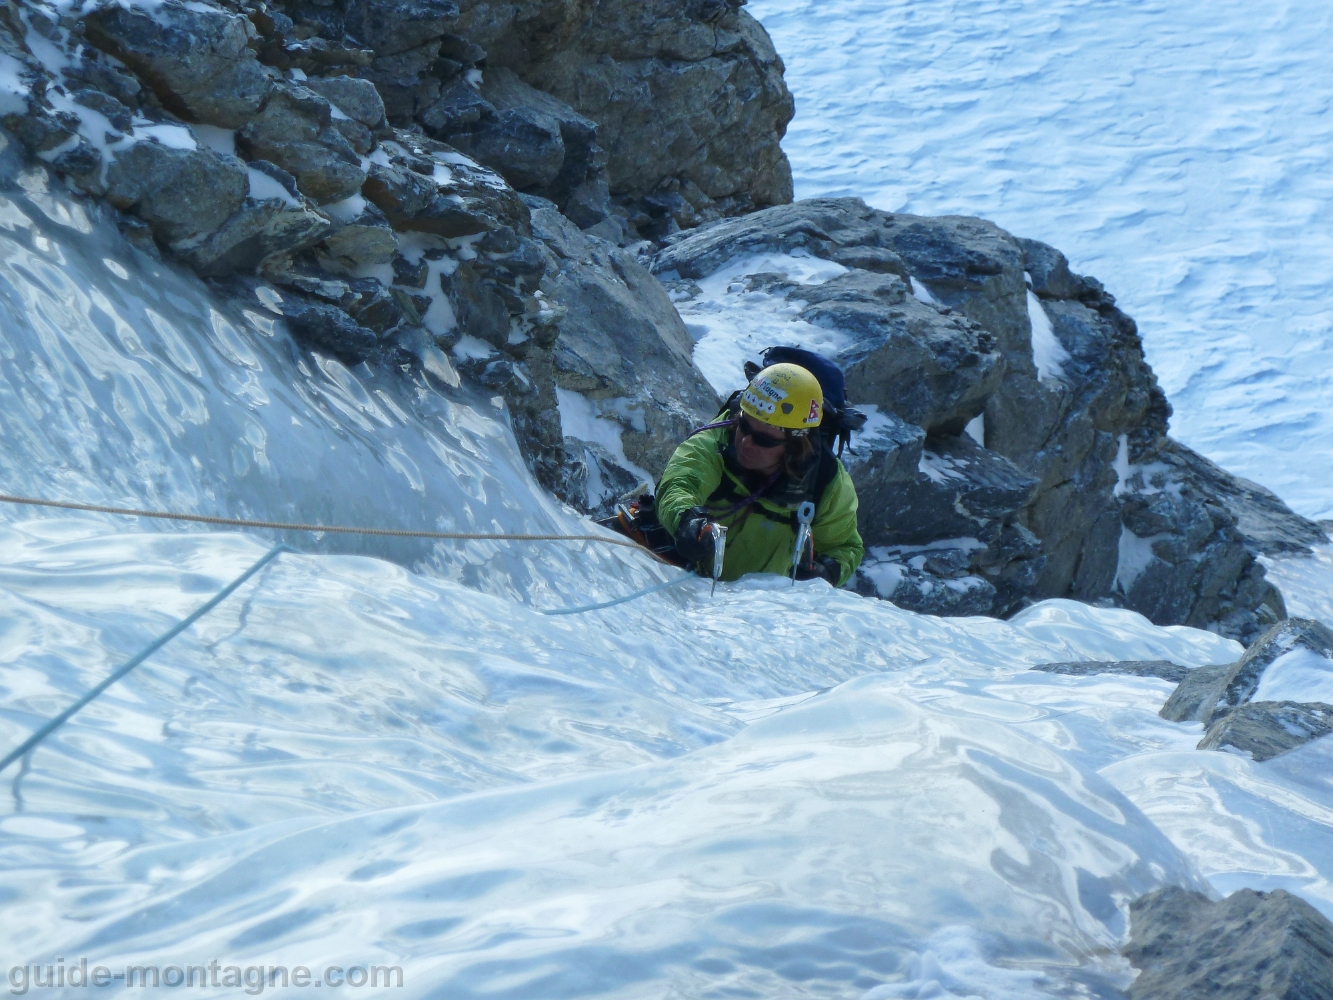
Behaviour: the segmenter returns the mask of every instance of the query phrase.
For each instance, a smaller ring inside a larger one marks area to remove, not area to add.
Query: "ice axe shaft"
[[[796,576],[807,547],[810,543],[811,535],[811,527],[815,512],[815,504],[809,501],[801,502],[797,510],[798,529],[792,557],[791,577],[793,587],[796,581]]]
[[[722,573],[725,555],[727,527],[713,521],[710,526],[714,544],[712,583],[710,590],[710,598],[715,592],[716,584]]]

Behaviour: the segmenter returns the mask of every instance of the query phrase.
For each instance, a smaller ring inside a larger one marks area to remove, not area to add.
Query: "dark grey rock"
[[[450,0],[349,0],[344,4],[345,16],[343,27],[346,32],[381,55],[391,55],[420,46],[425,40],[438,38],[446,33],[458,18],[458,6]]]
[[[1215,623],[1225,634],[1251,643],[1264,629],[1286,616],[1285,605],[1276,589],[1269,583],[1229,509],[1201,490],[1200,484],[1186,475],[1177,475],[1172,465],[1159,460],[1145,467],[1153,472],[1137,471],[1121,485],[1121,559],[1115,584],[1124,604],[1159,624],[1179,622],[1199,627]],[[1177,455],[1188,450],[1170,440],[1160,443],[1158,457]]]
[[[360,325],[371,330],[382,339],[384,335],[395,328],[405,317],[400,297],[387,289],[377,278],[358,278],[349,282],[350,289],[358,298],[348,306],[348,314]]]
[[[907,568],[869,572],[875,592],[912,611],[948,606],[947,614],[1007,614],[1032,590],[1041,566],[1040,542],[1019,523],[1025,507],[1030,503],[1036,483],[1007,460],[964,437],[926,437],[920,428],[891,421],[886,430],[858,442],[856,453],[843,455],[859,496],[859,528],[875,559]],[[945,584],[966,575],[987,584]]]
[[[335,76],[309,78],[305,85],[323,97],[352,119],[370,129],[376,130],[385,126],[385,112],[383,102],[373,84],[369,81],[349,76],[339,75]]]
[[[249,48],[248,22],[244,17],[214,8],[205,9],[173,0],[167,0],[150,13],[142,8],[113,5],[101,6],[83,17],[85,38],[93,45],[119,59],[149,85],[165,107],[186,120],[237,129],[258,112],[274,84]]]
[[[468,131],[485,117],[493,116],[496,110],[480,93],[478,89],[460,78],[445,86],[437,100],[419,113],[418,119],[430,135],[445,141],[451,136]]]
[[[487,56],[485,49],[471,41],[458,35],[446,34],[440,37],[440,55],[457,63],[461,66],[473,66],[486,60]]]
[[[157,239],[167,245],[190,244],[216,231],[239,209],[246,198],[249,184],[245,167],[237,157],[222,155],[202,146],[194,150],[171,148],[152,141],[138,142],[117,155],[107,170],[106,198],[119,210],[132,212],[149,225]]]
[[[951,617],[968,617],[993,614],[997,593],[994,585],[983,577],[956,571],[956,567],[950,567],[944,576],[925,566],[925,556],[903,562],[901,556],[890,556],[882,550],[871,549],[852,580],[850,586],[859,593],[889,601],[901,608],[917,613]],[[965,566],[971,555],[964,550],[934,550],[935,559],[946,558],[952,553]]]
[[[1214,718],[1198,748],[1220,750],[1230,748],[1251,755],[1255,761],[1266,761],[1333,732],[1333,706],[1317,703],[1282,702],[1250,702],[1228,710]]]
[[[391,261],[395,279],[395,284],[424,290],[429,273],[428,262],[423,258],[419,258],[414,262],[400,255],[395,255]]]
[[[554,128],[559,137],[560,163],[554,177],[526,184],[515,181],[506,170],[500,170],[515,186],[551,200],[581,229],[605,219],[610,211],[610,195],[606,176],[607,154],[599,143],[597,124],[562,101],[530,86],[509,69],[497,68],[487,71],[481,93],[496,111],[493,121],[504,122],[507,113],[519,114],[543,131]],[[488,137],[492,127],[491,121],[484,117],[476,127],[473,141],[494,148],[494,140]],[[489,162],[478,146],[478,158],[485,163]]]
[[[925,285],[936,300],[955,308],[996,336],[1008,362],[1018,367],[1031,367],[1031,333],[1027,310],[1022,254],[1013,237],[988,221],[966,217],[929,218],[907,215],[889,215],[881,218],[880,243],[897,254],[914,277]]]
[[[277,84],[261,112],[236,133],[237,148],[250,160],[262,159],[272,162],[294,175],[301,192],[320,204],[342,200],[358,193],[366,177],[358,155],[344,137],[333,127],[329,102],[310,88],[294,84]]]
[[[334,227],[329,219],[316,211],[303,199],[258,199],[248,196],[239,209],[216,231],[194,244],[177,243],[174,248],[200,275],[207,277],[220,277],[237,272],[256,272],[274,258],[296,254],[320,241]]]
[[[118,228],[129,245],[155,259],[161,260],[161,254],[149,226],[141,220],[129,215],[122,215],[118,220]]]
[[[1076,676],[1089,676],[1101,674],[1113,674],[1159,678],[1179,684],[1193,671],[1187,667],[1163,660],[1146,661],[1090,661],[1049,663],[1036,665],[1032,669],[1045,672]]]
[[[1159,713],[1162,718],[1175,722],[1198,721],[1207,724],[1220,704],[1224,705],[1224,695],[1227,681],[1236,664],[1220,664],[1200,667],[1191,670],[1181,681]]]
[[[830,259],[846,267],[876,273],[897,275],[905,281],[911,276],[904,261],[893,251],[879,246],[854,246],[833,250],[830,255]]]
[[[113,128],[123,133],[128,133],[132,126],[132,114],[130,109],[113,97],[98,90],[88,88],[84,88],[76,91],[71,95],[76,102],[100,113],[105,116]]]
[[[1302,899],[1279,889],[1269,894],[1243,889],[1220,901],[1171,885],[1130,903],[1130,941],[1123,952],[1140,973],[1128,992],[1132,1000],[1333,1000],[1333,923]]]
[[[1005,458],[982,447],[967,437],[937,436],[924,439],[917,473],[910,481],[870,478],[868,464],[853,464],[850,470],[857,488],[862,510],[860,521],[862,537],[868,545],[921,545],[947,538],[978,537],[990,522],[1014,518],[1031,499],[1037,483]]]
[[[534,232],[549,256],[542,289],[548,299],[561,303],[567,312],[555,323],[556,337],[551,361],[554,384],[605,404],[603,415],[620,423],[625,457],[655,476],[661,473],[679,441],[717,412],[720,402],[692,361],[693,342],[663,288],[630,253],[594,238],[589,238],[552,208],[539,208],[532,213]]]
[[[393,229],[381,211],[372,204],[367,204],[366,208],[352,221],[338,224],[336,229],[324,238],[322,245],[323,251],[346,267],[353,268],[358,266],[384,263],[392,260],[397,250],[397,240]]]
[[[782,63],[762,27],[735,4],[717,8],[717,17],[702,22],[680,0],[656,0],[627,4],[595,4],[587,0],[541,0],[521,5],[484,0],[462,0],[456,33],[485,48],[488,74],[507,67],[537,89],[556,97],[598,125],[598,144],[608,153],[607,177],[612,194],[636,202],[674,181],[689,202],[686,186],[691,185],[704,209],[698,218],[714,218],[791,200],[791,172],[779,144],[795,107],[782,79]]]
[[[357,155],[362,156],[370,152],[374,145],[374,135],[369,128],[349,117],[334,115],[331,122],[332,128],[342,136]]]
[[[373,355],[378,345],[378,339],[374,331],[360,325],[343,309],[333,304],[308,300],[290,294],[283,297],[282,311],[293,336],[300,342],[314,349],[331,355],[349,364],[356,364]]]
[[[361,71],[362,77],[374,83],[384,102],[386,115],[391,123],[401,126],[410,125],[413,117],[434,104],[440,96],[442,84],[434,70],[438,62],[439,42],[433,41],[392,55],[382,55],[374,59],[370,66]]]
[[[652,271],[667,280],[674,276],[689,279],[706,278],[736,256],[772,251],[785,252],[800,249],[825,259],[832,259],[835,253],[866,247],[880,247],[883,214],[869,208],[859,199],[808,199],[795,204],[779,206],[712,225],[693,233],[681,234],[660,251],[653,260]]]
[[[1264,671],[1279,657],[1297,648],[1304,648],[1333,661],[1333,630],[1319,621],[1299,618],[1291,618],[1274,625],[1249,647],[1227,679],[1224,695],[1227,704],[1234,706],[1247,702],[1258,688]]]
[[[359,47],[344,35],[341,40],[333,40],[317,37],[302,39],[288,40],[281,44],[270,44],[263,49],[264,61],[282,70],[299,69],[310,75],[318,76],[333,71],[366,72],[373,64],[375,54],[373,50]]]
[[[3,124],[30,154],[47,160],[54,150],[77,139],[77,122],[53,113],[48,109],[41,107],[30,101],[26,112],[6,115]]]
[[[925,431],[917,425],[906,422],[889,410],[880,416],[867,432],[856,436],[852,445],[842,454],[842,460],[858,485],[858,492],[864,506],[867,502],[864,498],[878,483],[887,489],[896,489],[892,484],[914,483],[920,473],[919,467],[926,436]]]
[[[994,349],[994,340],[986,331],[962,317],[946,315],[906,294],[906,287],[898,276],[852,271],[812,289],[798,289],[790,294],[811,303],[799,315],[813,325],[834,327],[855,335],[854,344],[836,358],[845,371],[849,397],[861,403],[872,403],[934,434],[956,435],[983,410],[987,400],[1001,382],[1004,363]]]
[[[565,153],[558,122],[537,110],[530,108],[515,108],[496,112],[476,125],[468,132],[453,133],[447,136],[450,143],[479,162],[496,170],[518,190],[547,187],[559,176]]]
[[[505,402],[513,432],[523,454],[537,481],[567,502],[582,507],[586,504],[587,492],[587,467],[580,456],[572,461],[565,451],[555,386],[549,374],[550,358],[546,351],[536,348],[525,361],[504,357],[492,359],[473,359],[460,362],[459,371],[487,391],[499,395]]]
[[[1163,449],[1156,457],[1176,469],[1178,478],[1191,482],[1199,493],[1224,506],[1234,518],[1236,530],[1252,553],[1269,555],[1309,554],[1313,545],[1328,544],[1328,535],[1321,525],[1295,513],[1270,491],[1255,483],[1231,474],[1196,452],[1172,442],[1173,447]]]
[[[625,468],[601,445],[567,436],[564,441],[568,472],[561,490],[578,506],[594,514],[609,514],[614,500],[642,486],[641,478]]]
[[[71,62],[64,72],[67,85],[75,89],[89,90],[103,94],[128,108],[138,108],[143,94],[143,88],[136,77],[114,60],[105,58],[98,50],[90,46],[85,47],[79,58]]]
[[[517,189],[549,200],[582,229],[604,221],[611,212],[610,196],[605,175],[606,154],[597,141],[598,126],[562,101],[530,86],[509,69],[488,70],[479,92],[461,78],[448,85],[437,102],[417,116],[430,133],[501,173]]]
[[[518,196],[497,174],[471,163],[448,146],[410,133],[395,132],[397,142],[383,145],[393,166],[373,165],[361,192],[382,211],[396,230],[425,232],[448,238],[467,236],[505,227],[525,235],[530,232],[529,212]]]
[[[505,299],[494,285],[484,279],[482,270],[472,261],[463,261],[453,274],[442,278],[442,284],[451,304],[460,331],[489,343],[502,350],[508,347],[511,334],[511,316]]]

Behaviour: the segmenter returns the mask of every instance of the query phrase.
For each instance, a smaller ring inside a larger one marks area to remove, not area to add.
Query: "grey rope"
[[[661,562],[667,562],[655,553],[631,540],[591,534],[477,533],[427,531],[245,520],[212,516],[153,511],[23,497],[0,494],[0,502],[37,506],[237,527],[397,537],[414,537],[444,540],[527,541],[590,541],[630,548],[645,552]]]
[[[296,551],[287,545],[281,544],[274,547],[207,602],[167,632],[156,639],[62,712],[43,725],[18,747],[0,761],[0,772],[27,754],[80,710],[171,640],[212,610],[266,565],[282,553]]]
[[[546,610],[537,609],[537,613],[548,616],[554,616],[578,614],[613,607],[677,585],[695,577],[694,573],[685,573],[673,579],[607,602],[569,608]]]
[[[664,564],[668,561],[635,542],[596,535],[515,534],[431,532],[243,520],[230,518],[151,511],[21,497],[0,494],[0,502],[219,525],[314,532],[350,533],[383,536],[473,540],[534,541],[591,541],[633,548],[647,553]],[[189,616],[147,646],[65,710],[44,724],[0,762],[0,772],[20,758],[24,758],[48,736],[106,690],[187,628],[210,612],[261,569],[283,552],[297,552],[289,546],[280,543]],[[677,585],[694,576],[687,573],[673,579],[608,602],[569,608],[547,610],[535,609],[539,614],[551,616],[578,614],[613,607]],[[22,771],[15,782],[15,797],[20,802],[16,785],[23,775]]]

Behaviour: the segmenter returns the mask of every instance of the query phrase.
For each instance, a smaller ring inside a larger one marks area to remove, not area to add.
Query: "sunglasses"
[[[756,447],[769,449],[786,445],[786,437],[775,437],[757,430],[754,425],[745,417],[741,417],[739,424],[739,431],[748,437]]]

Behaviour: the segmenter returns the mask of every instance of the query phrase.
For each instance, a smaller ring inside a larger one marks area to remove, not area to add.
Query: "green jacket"
[[[757,487],[735,462],[730,428],[723,427],[694,435],[678,445],[661,478],[656,497],[656,510],[661,524],[674,535],[683,512],[700,505],[721,515]],[[786,476],[760,499],[747,508],[716,519],[728,528],[722,580],[731,581],[753,571],[789,575],[796,534],[794,513],[801,500],[812,499],[814,468],[802,483],[791,483]],[[842,565],[838,586],[846,582],[860,564],[865,549],[857,529],[857,497],[852,480],[840,461],[829,455],[837,470],[818,502],[812,528],[815,554],[831,556]],[[726,497],[709,500],[721,488]]]

